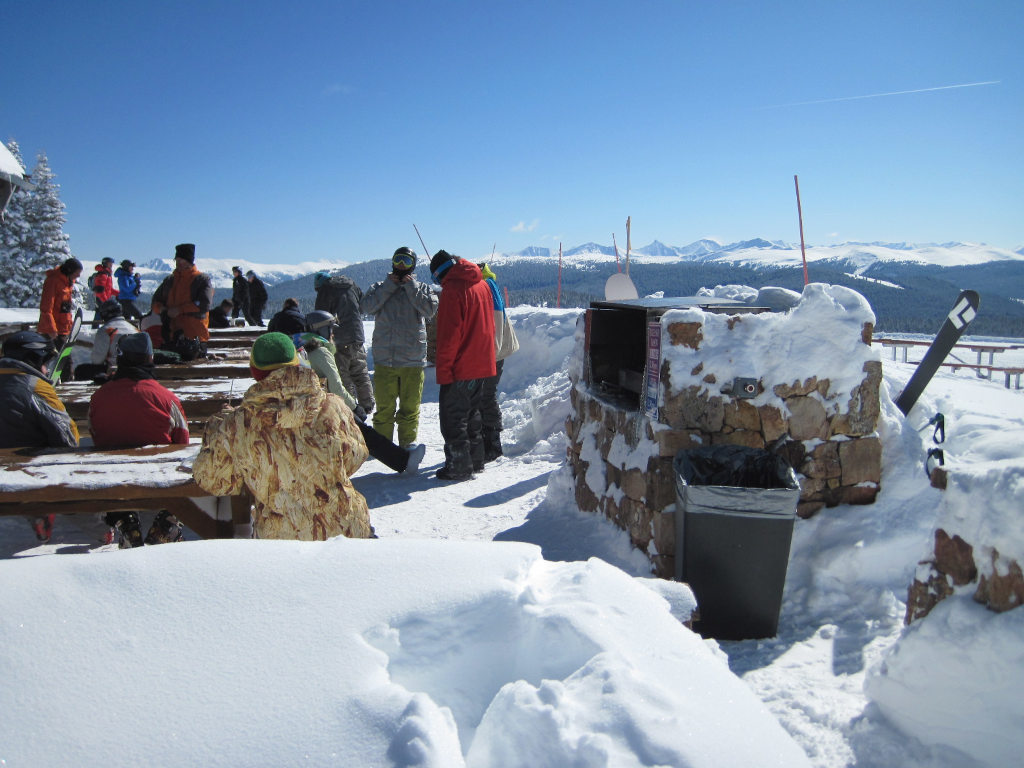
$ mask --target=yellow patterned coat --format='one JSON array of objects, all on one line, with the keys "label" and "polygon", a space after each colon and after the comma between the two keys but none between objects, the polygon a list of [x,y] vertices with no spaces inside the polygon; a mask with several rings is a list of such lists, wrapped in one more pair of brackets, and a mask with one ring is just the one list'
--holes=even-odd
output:
[{"label": "yellow patterned coat", "polygon": [[193,471],[195,481],[208,492],[217,495],[239,494],[245,487],[255,500],[253,523],[256,537],[266,539],[322,540],[339,535],[355,538],[367,538],[372,534],[366,500],[351,484],[350,477],[368,457],[368,451],[350,409],[338,397],[324,391],[315,372],[306,367],[290,366],[272,371],[264,380],[250,387],[238,408],[227,409],[209,419]]}]

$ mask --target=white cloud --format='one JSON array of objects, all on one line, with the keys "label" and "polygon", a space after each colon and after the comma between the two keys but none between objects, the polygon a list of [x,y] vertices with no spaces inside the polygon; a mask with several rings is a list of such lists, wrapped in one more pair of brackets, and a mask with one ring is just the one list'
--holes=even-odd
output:
[{"label": "white cloud", "polygon": [[509,230],[512,232],[532,232],[539,226],[539,219],[535,219],[528,224],[524,221],[520,221]]}]

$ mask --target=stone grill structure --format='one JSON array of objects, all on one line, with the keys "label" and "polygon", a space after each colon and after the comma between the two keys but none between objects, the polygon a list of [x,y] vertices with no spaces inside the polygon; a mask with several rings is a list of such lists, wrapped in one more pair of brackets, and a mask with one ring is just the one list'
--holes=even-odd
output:
[{"label": "stone grill structure", "polygon": [[[571,410],[566,422],[568,462],[574,475],[576,500],[582,510],[601,513],[628,532],[634,546],[649,554],[656,575],[672,579],[674,567],[676,487],[672,460],[680,450],[724,443],[778,450],[796,470],[802,487],[797,514],[806,518],[829,506],[873,503],[880,487],[882,443],[876,433],[880,412],[881,362],[864,353],[848,355],[857,371],[824,371],[796,380],[758,380],[753,396],[741,397],[726,393],[733,377],[701,358],[710,315],[698,321],[678,321],[668,312],[661,321],[661,359],[657,418],[651,418],[636,405],[624,404],[621,397],[610,397],[590,380],[586,334],[577,333],[577,365],[571,366]],[[720,345],[729,341],[720,337],[761,321],[752,314],[713,318]],[[866,322],[845,344],[871,346],[872,324]],[[838,392],[832,382],[838,376],[847,382],[854,373],[861,383]],[[686,371],[672,370],[685,360]]]}]

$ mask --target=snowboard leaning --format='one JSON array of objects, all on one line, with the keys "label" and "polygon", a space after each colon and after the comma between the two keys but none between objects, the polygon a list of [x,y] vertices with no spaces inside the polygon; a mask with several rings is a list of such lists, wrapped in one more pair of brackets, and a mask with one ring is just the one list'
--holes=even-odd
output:
[{"label": "snowboard leaning", "polygon": [[919,398],[933,376],[976,315],[980,301],[979,294],[972,290],[965,290],[960,293],[931,345],[902,392],[894,402],[903,414],[907,415]]}]

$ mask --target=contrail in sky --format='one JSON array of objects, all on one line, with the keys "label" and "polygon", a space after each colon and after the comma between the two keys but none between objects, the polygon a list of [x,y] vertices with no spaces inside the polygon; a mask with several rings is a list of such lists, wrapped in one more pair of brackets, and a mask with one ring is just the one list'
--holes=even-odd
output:
[{"label": "contrail in sky", "polygon": [[912,94],[953,89],[999,84],[1002,81],[985,81],[972,83],[951,85],[910,90],[844,97],[799,102],[787,104],[772,105],[761,108],[765,109],[829,103],[885,97],[899,95]]}]

